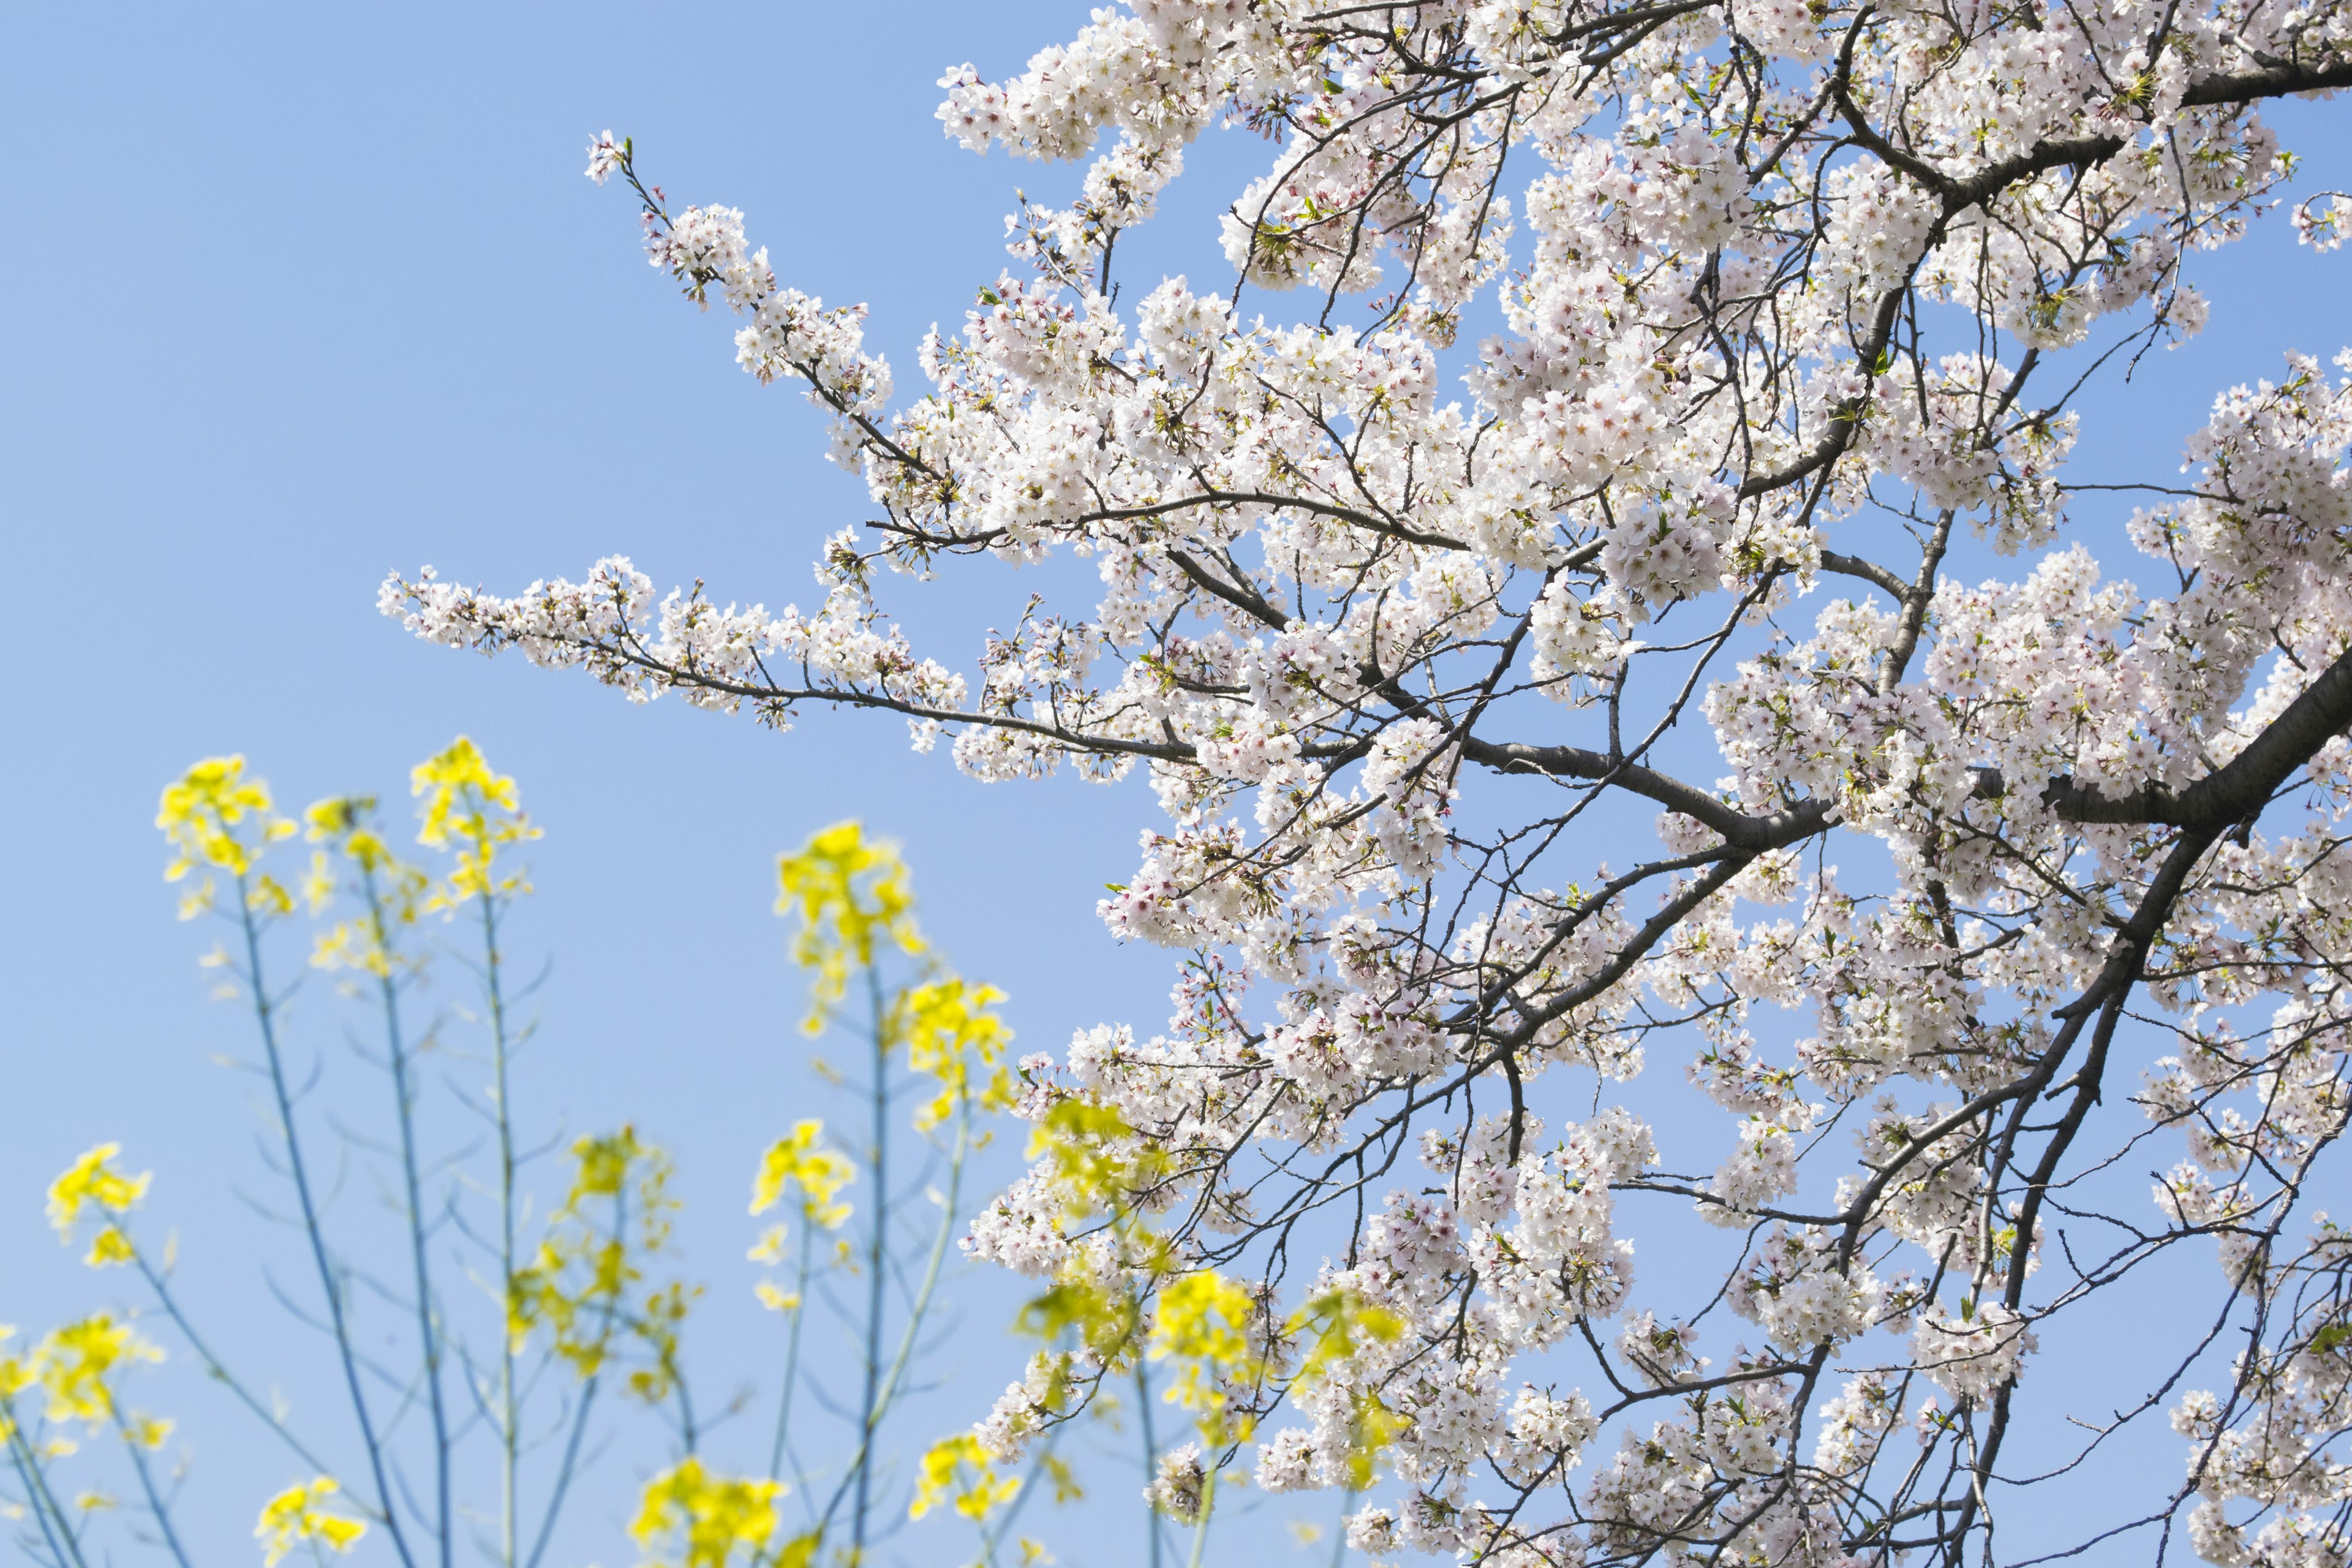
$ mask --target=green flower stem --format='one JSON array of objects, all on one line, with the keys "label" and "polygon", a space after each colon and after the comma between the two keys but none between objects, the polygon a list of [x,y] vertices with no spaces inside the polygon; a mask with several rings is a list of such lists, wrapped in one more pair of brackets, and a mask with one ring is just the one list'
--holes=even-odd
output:
[{"label": "green flower stem", "polygon": [[254,917],[248,875],[240,872],[237,882],[240,918],[247,952],[247,976],[263,1045],[280,1130],[308,1241],[329,1310],[331,1329],[368,1460],[376,1494],[376,1517],[381,1519],[404,1568],[415,1568],[415,1559],[392,1502],[385,1455],[365,1397],[341,1285],[329,1253],[301,1148],[272,1005],[267,993],[261,959],[258,921]]}]

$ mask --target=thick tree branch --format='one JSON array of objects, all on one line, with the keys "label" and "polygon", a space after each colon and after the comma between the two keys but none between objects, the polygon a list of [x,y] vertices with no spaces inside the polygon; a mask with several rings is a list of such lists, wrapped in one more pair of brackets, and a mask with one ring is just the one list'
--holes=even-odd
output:
[{"label": "thick tree branch", "polygon": [[[2347,650],[2320,674],[2281,714],[2228,763],[2180,792],[2152,782],[2120,796],[2109,796],[2067,774],[2049,781],[2039,796],[2063,821],[2089,824],[2161,825],[2221,831],[2258,813],[2294,772],[2306,765],[2330,740],[2352,727],[2352,650]],[[2008,784],[1998,768],[1979,767],[1973,794],[1979,798],[2000,798]]]},{"label": "thick tree branch", "polygon": [[1727,845],[1752,854],[1785,847],[1828,826],[1833,807],[1827,802],[1806,801],[1769,816],[1754,816],[1738,811],[1711,794],[1649,768],[1609,758],[1606,754],[1582,748],[1488,742],[1471,737],[1461,742],[1464,758],[1502,772],[1606,782],[1687,815],[1718,834]]}]

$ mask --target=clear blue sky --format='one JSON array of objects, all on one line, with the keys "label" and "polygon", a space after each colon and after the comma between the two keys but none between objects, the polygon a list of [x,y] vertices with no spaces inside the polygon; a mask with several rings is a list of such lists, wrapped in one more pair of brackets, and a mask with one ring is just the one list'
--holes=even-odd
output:
[{"label": "clear blue sky", "polygon": [[[401,805],[407,764],[464,731],[514,774],[546,833],[518,948],[554,962],[523,1093],[550,1126],[593,1129],[626,1117],[680,1153],[692,1264],[713,1289],[694,1344],[709,1403],[764,1373],[772,1325],[748,1303],[741,1205],[756,1150],[816,1100],[772,902],[773,853],[853,814],[906,843],[932,934],[962,969],[1006,987],[1024,1048],[1057,1049],[1076,1026],[1124,1017],[1149,1032],[1165,1016],[1166,962],[1112,945],[1091,912],[1100,884],[1130,872],[1149,796],[1069,783],[984,788],[906,750],[900,725],[812,715],[788,738],[667,703],[635,709],[586,681],[423,647],[372,611],[383,573],[424,563],[508,589],[625,551],[663,584],[706,576],[719,599],[812,600],[807,563],[823,535],[865,514],[858,485],[823,462],[820,425],[795,395],[738,374],[719,316],[698,318],[641,259],[629,198],[581,178],[588,136],[606,127],[636,136],[642,166],[678,200],[740,205],[783,279],[831,300],[869,300],[871,335],[912,382],[912,344],[1003,264],[999,225],[1016,184],[1057,195],[1071,174],[959,152],[932,121],[940,68],[969,58],[998,76],[1083,21],[1083,5],[915,4],[883,6],[9,7],[0,14],[0,97],[17,239],[0,252],[0,519],[21,576],[19,673],[6,684],[8,895],[0,904],[0,1319],[35,1329],[103,1295],[41,1226],[40,1187],[83,1147],[116,1138],[159,1177],[151,1222],[179,1229],[187,1290],[241,1360],[284,1354],[299,1409],[316,1356],[254,1287],[265,1258],[299,1291],[299,1258],[237,1196],[262,1191],[251,1083],[213,1061],[247,1047],[239,1015],[209,1003],[194,959],[212,938],[173,921],[151,818],[158,786],[198,755],[242,750],[289,801],[369,788]],[[2087,435],[2076,472],[2170,454],[2221,385],[2276,372],[2283,346],[2330,354],[2352,335],[2336,260],[2297,252],[2276,219],[2254,241],[2203,262],[2214,327],[2101,405],[2126,416]],[[246,1562],[253,1507],[292,1476],[220,1400],[182,1380],[155,1383],[195,1453],[189,1516],[211,1562]],[[1196,158],[1150,240],[1152,266],[1216,271],[1212,218],[1256,151],[1226,144]],[[973,1283],[955,1384],[927,1401],[941,1431],[978,1413],[1020,1356],[992,1327],[1010,1295]],[[980,627],[1012,617],[1025,584],[985,574],[935,596],[940,656],[967,658]],[[627,1563],[617,1483],[584,1509],[565,1563]],[[1061,1537],[1065,1562],[1122,1560],[1126,1535]],[[2310,110],[2287,110],[2290,145],[2340,163]],[[320,1016],[318,1037],[337,1073],[356,1070]]]}]

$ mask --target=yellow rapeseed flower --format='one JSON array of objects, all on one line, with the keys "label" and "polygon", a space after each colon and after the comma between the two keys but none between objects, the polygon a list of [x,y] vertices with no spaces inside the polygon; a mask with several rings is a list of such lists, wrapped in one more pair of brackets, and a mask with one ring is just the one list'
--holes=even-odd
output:
[{"label": "yellow rapeseed flower", "polygon": [[1160,1145],[1140,1136],[1117,1109],[1074,1095],[1055,1102],[1032,1131],[1027,1156],[1031,1162],[1046,1163],[1073,1218],[1106,1210],[1117,1212],[1129,1205],[1135,1194],[1158,1184],[1167,1173],[1169,1158]]},{"label": "yellow rapeseed flower", "polygon": [[822,1027],[822,1008],[844,995],[850,969],[873,963],[878,942],[887,940],[911,956],[926,948],[912,918],[913,900],[908,872],[893,844],[866,838],[861,824],[849,820],[816,834],[798,854],[780,857],[778,914],[798,914],[801,926],[794,946],[795,961],[817,973],[814,991],[820,1010],[806,1021],[812,1034]]},{"label": "yellow rapeseed flower", "polygon": [[[151,1172],[129,1176],[114,1169],[111,1163],[121,1152],[120,1144],[107,1142],[88,1151],[49,1184],[46,1215],[63,1240],[69,1240],[86,1209],[95,1208],[110,1215],[124,1214],[144,1196],[152,1180]],[[94,1249],[92,1262],[100,1261]]]},{"label": "yellow rapeseed flower", "polygon": [[837,1229],[853,1213],[850,1205],[836,1195],[856,1179],[855,1166],[845,1155],[822,1145],[823,1121],[809,1118],[796,1122],[788,1135],[777,1142],[763,1154],[749,1211],[754,1215],[768,1211],[791,1193],[797,1193],[802,1215],[809,1222],[827,1229]]},{"label": "yellow rapeseed flower", "polygon": [[[1311,1298],[1284,1323],[1285,1337],[1307,1336],[1307,1350],[1290,1386],[1298,1392],[1331,1376],[1337,1368],[1371,1344],[1393,1343],[1403,1331],[1403,1321],[1391,1310],[1366,1300],[1360,1292],[1348,1287],[1334,1287]],[[1387,1406],[1375,1389],[1364,1389],[1356,1394],[1349,1426],[1347,1472],[1351,1489],[1363,1490],[1372,1483],[1380,1456],[1409,1426],[1408,1418]]]},{"label": "yellow rapeseed flower", "polygon": [[314,803],[304,813],[309,842],[332,844],[362,870],[374,873],[394,860],[389,847],[372,826],[376,801],[372,795],[331,796]]},{"label": "yellow rapeseed flower", "polygon": [[152,1181],[152,1173],[128,1176],[112,1168],[111,1162],[121,1152],[120,1144],[110,1142],[89,1149],[51,1184],[47,1194],[47,1217],[62,1237],[68,1237],[86,1208],[93,1205],[113,1215],[126,1212],[145,1194]]},{"label": "yellow rapeseed flower", "polygon": [[[0,1353],[0,1443],[15,1436],[16,1428],[10,1417],[14,1397],[34,1384],[34,1373],[22,1358]],[[0,1345],[4,1345],[16,1334],[13,1325],[0,1324]]]},{"label": "yellow rapeseed flower", "polygon": [[984,1521],[995,1509],[1012,1500],[1023,1487],[1020,1477],[998,1477],[976,1436],[967,1431],[934,1443],[919,1463],[916,1494],[909,1506],[909,1518],[919,1519],[944,1502],[950,1502],[956,1511],[977,1523]]},{"label": "yellow rapeseed flower", "polygon": [[446,883],[430,899],[428,909],[449,910],[476,897],[500,898],[530,890],[522,872],[501,873],[495,863],[499,847],[540,837],[541,832],[520,809],[517,784],[512,776],[496,774],[471,739],[461,735],[444,750],[412,769],[412,794],[420,799],[418,842],[431,848],[454,848],[457,862]]},{"label": "yellow rapeseed flower", "polygon": [[518,1271],[508,1286],[508,1330],[511,1345],[519,1351],[541,1326],[551,1331],[553,1349],[583,1380],[601,1373],[615,1350],[635,1340],[653,1363],[629,1379],[632,1391],[651,1400],[666,1396],[677,1374],[678,1331],[692,1295],[677,1284],[653,1290],[633,1308],[628,1298],[643,1281],[642,1260],[666,1247],[677,1203],[668,1191],[673,1168],[661,1150],[638,1140],[631,1128],[574,1142],[575,1176],[565,1202],[552,1214],[532,1262]]},{"label": "yellow rapeseed flower", "polygon": [[330,1510],[330,1501],[341,1489],[333,1479],[322,1476],[289,1488],[265,1503],[254,1533],[265,1546],[265,1568],[273,1568],[296,1544],[313,1542],[339,1553],[349,1553],[366,1531],[365,1521]]},{"label": "yellow rapeseed flower", "polygon": [[348,866],[353,873],[350,884],[362,908],[353,918],[338,921],[317,936],[310,962],[315,968],[356,970],[384,979],[403,962],[395,947],[394,931],[415,922],[425,902],[430,880],[421,868],[400,860],[374,826],[375,800],[369,795],[333,796],[315,803],[305,812],[309,840],[327,847],[315,854],[303,890],[313,914],[323,910],[344,882],[338,865]]},{"label": "yellow rapeseed flower", "polygon": [[900,998],[898,1030],[907,1041],[911,1069],[936,1077],[942,1086],[939,1094],[917,1111],[916,1125],[925,1131],[947,1120],[957,1103],[971,1096],[974,1076],[981,1077],[980,1103],[982,1110],[1000,1110],[1013,1102],[1012,1079],[1003,1061],[1013,1034],[992,1008],[1006,1000],[1003,993],[992,986],[950,976],[908,989]]},{"label": "yellow rapeseed flower", "polygon": [[88,1267],[97,1268],[124,1265],[135,1261],[136,1252],[127,1234],[119,1227],[110,1225],[102,1228],[93,1237],[89,1250],[83,1260]]},{"label": "yellow rapeseed flower", "polygon": [[[250,872],[266,845],[293,835],[296,825],[275,815],[266,782],[246,776],[242,755],[204,759],[163,790],[155,826],[164,832],[175,853],[164,870],[166,881],[179,882],[197,869],[216,869],[241,879]],[[214,887],[207,874],[181,899],[180,915],[185,920],[211,907]],[[257,908],[291,905],[282,888],[266,876],[251,892]]]},{"label": "yellow rapeseed flower", "polygon": [[110,1418],[115,1410],[114,1394],[108,1380],[117,1368],[141,1362],[161,1362],[162,1350],[138,1337],[129,1324],[116,1321],[110,1313],[100,1312],[53,1331],[32,1349],[27,1370],[48,1396],[47,1416],[54,1421],[75,1419],[94,1424]]},{"label": "yellow rapeseed flower", "polygon": [[123,1426],[127,1439],[139,1447],[152,1451],[161,1449],[176,1426],[172,1420],[141,1415],[129,1417]]},{"label": "yellow rapeseed flower", "polygon": [[1351,1358],[1368,1343],[1392,1343],[1403,1331],[1403,1321],[1395,1313],[1366,1300],[1360,1292],[1347,1287],[1334,1287],[1311,1298],[1285,1322],[1286,1337],[1304,1333],[1312,1335],[1294,1383],[1304,1385],[1328,1375],[1334,1366]]},{"label": "yellow rapeseed flower", "polygon": [[639,1512],[630,1527],[631,1535],[652,1554],[651,1563],[660,1568],[725,1568],[739,1549],[747,1550],[756,1562],[780,1524],[775,1502],[783,1487],[775,1480],[730,1478],[708,1472],[697,1458],[688,1457],[654,1478],[644,1489]]},{"label": "yellow rapeseed flower", "polygon": [[1247,1437],[1246,1417],[1235,1427],[1225,1419],[1228,1402],[1222,1382],[1248,1380],[1263,1371],[1264,1360],[1249,1331],[1259,1314],[1259,1302],[1247,1289],[1210,1269],[1178,1278],[1162,1289],[1150,1335],[1149,1354],[1152,1360],[1177,1359],[1184,1363],[1181,1376],[1165,1398],[1192,1411],[1203,1435],[1214,1443]]}]

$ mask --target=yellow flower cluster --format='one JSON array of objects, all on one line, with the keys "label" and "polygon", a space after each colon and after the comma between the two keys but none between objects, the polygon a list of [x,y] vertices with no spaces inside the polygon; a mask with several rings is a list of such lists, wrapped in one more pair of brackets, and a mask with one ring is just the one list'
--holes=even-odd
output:
[{"label": "yellow flower cluster", "polygon": [[[202,760],[163,790],[155,826],[165,833],[175,852],[164,873],[167,880],[178,883],[201,868],[205,875],[181,899],[180,917],[186,920],[211,908],[215,889],[211,872],[217,869],[241,880],[248,877],[266,845],[293,836],[296,825],[274,814],[267,783],[245,775],[245,758],[234,755]],[[284,912],[291,908],[291,898],[278,881],[265,874],[255,878],[246,891],[251,908]]]},{"label": "yellow flower cluster", "polygon": [[[15,1396],[33,1385],[34,1378],[31,1370],[21,1357],[0,1354],[0,1444],[16,1437],[16,1428],[13,1416]],[[0,1347],[16,1336],[16,1331],[13,1325],[0,1324]]]},{"label": "yellow flower cluster", "polygon": [[518,1351],[542,1327],[550,1331],[554,1351],[583,1379],[601,1374],[616,1346],[634,1339],[647,1354],[648,1364],[630,1374],[630,1390],[651,1402],[667,1396],[677,1375],[678,1328],[687,1313],[690,1293],[675,1281],[631,1300],[631,1291],[644,1280],[643,1259],[667,1247],[676,1201],[668,1192],[672,1168],[667,1155],[625,1127],[610,1135],[583,1138],[572,1146],[576,1174],[565,1201],[552,1215],[532,1261],[509,1281],[507,1331]]},{"label": "yellow flower cluster", "polygon": [[900,995],[896,1030],[906,1041],[911,1069],[935,1077],[941,1085],[939,1094],[917,1111],[916,1127],[927,1131],[947,1121],[958,1105],[972,1100],[975,1068],[982,1079],[977,1100],[981,1110],[1000,1110],[1013,1102],[1013,1079],[1003,1060],[1013,1033],[992,1009],[1006,998],[996,987],[950,977],[909,988]]},{"label": "yellow flower cluster", "polygon": [[1154,1361],[1174,1359],[1182,1363],[1179,1380],[1167,1394],[1168,1401],[1191,1410],[1205,1439],[1218,1444],[1248,1438],[1255,1419],[1246,1413],[1235,1415],[1226,1384],[1250,1382],[1263,1375],[1266,1363],[1257,1329],[1265,1314],[1257,1296],[1211,1269],[1181,1277],[1162,1288],[1150,1338],[1149,1354]]},{"label": "yellow flower cluster", "polygon": [[[1162,1179],[1170,1163],[1164,1152],[1135,1131],[1117,1110],[1074,1095],[1055,1102],[1033,1130],[1027,1158],[1045,1169],[1061,1194],[1067,1220],[1074,1223],[1108,1214],[1108,1231],[1123,1268],[1156,1276],[1173,1271],[1166,1240],[1150,1229],[1134,1200]],[[1094,1360],[1108,1367],[1124,1367],[1142,1347],[1142,1312],[1135,1290],[1122,1279],[1106,1279],[1087,1253],[1075,1254],[1048,1289],[1024,1305],[1018,1326],[1050,1342],[1067,1331],[1075,1331]]]},{"label": "yellow flower cluster", "polygon": [[[389,846],[372,825],[377,803],[373,795],[326,797],[306,809],[307,839],[313,843],[331,843],[362,872],[380,873],[396,863]],[[314,891],[311,900],[314,908],[322,900]]]},{"label": "yellow flower cluster", "polygon": [[530,890],[521,871],[501,873],[495,862],[499,847],[540,837],[541,833],[520,810],[514,778],[495,773],[470,739],[460,735],[448,748],[415,766],[412,773],[412,792],[423,801],[418,842],[433,848],[455,847],[457,863],[443,890],[436,892],[429,908],[452,909],[474,898],[501,898]]},{"label": "yellow flower cluster", "polygon": [[310,841],[329,847],[315,853],[304,891],[313,914],[324,910],[339,885],[333,856],[339,856],[356,872],[362,913],[356,919],[338,921],[317,937],[310,962],[316,968],[357,970],[381,978],[389,977],[400,961],[394,945],[394,931],[415,923],[430,883],[422,868],[400,860],[373,826],[374,798],[356,795],[327,798],[312,805],[305,814]]},{"label": "yellow flower cluster", "polygon": [[1334,1287],[1311,1298],[1285,1322],[1285,1338],[1307,1336],[1307,1350],[1293,1382],[1303,1386],[1329,1374],[1336,1364],[1349,1361],[1370,1343],[1392,1343],[1403,1331],[1403,1321],[1395,1313],[1368,1300],[1353,1288]]},{"label": "yellow flower cluster", "polygon": [[161,1362],[163,1352],[108,1313],[100,1312],[53,1331],[34,1347],[21,1372],[32,1383],[37,1383],[47,1395],[47,1416],[52,1421],[77,1420],[96,1424],[112,1419],[118,1408],[110,1378],[119,1368],[140,1363]]},{"label": "yellow flower cluster", "polygon": [[887,941],[911,956],[926,948],[912,918],[913,900],[908,872],[893,844],[866,840],[861,824],[850,820],[817,833],[798,854],[780,857],[778,914],[797,914],[801,928],[793,946],[796,962],[817,972],[814,993],[818,1008],[806,1022],[811,1034],[823,1028],[823,1009],[844,996],[851,969],[872,964],[878,944]]},{"label": "yellow flower cluster", "polygon": [[69,1241],[86,1211],[94,1209],[110,1217],[94,1237],[85,1262],[93,1268],[129,1262],[136,1256],[127,1236],[112,1219],[129,1211],[147,1193],[152,1174],[127,1175],[114,1169],[111,1162],[121,1153],[120,1144],[108,1142],[88,1151],[51,1184],[47,1194],[47,1215],[62,1240]]},{"label": "yellow flower cluster", "polygon": [[698,1458],[689,1456],[651,1479],[643,1492],[639,1512],[630,1527],[631,1535],[652,1554],[649,1568],[726,1568],[739,1551],[748,1552],[753,1563],[775,1563],[778,1568],[803,1568],[814,1555],[815,1537],[801,1537],[771,1557],[766,1549],[780,1525],[775,1501],[784,1489],[775,1480],[725,1477],[707,1470]]},{"label": "yellow flower cluster", "polygon": [[[1290,1386],[1300,1390],[1334,1374],[1339,1367],[1372,1343],[1391,1343],[1403,1332],[1403,1321],[1389,1310],[1365,1300],[1358,1290],[1337,1286],[1312,1298],[1284,1323],[1285,1341],[1306,1340],[1306,1350]],[[1348,1471],[1349,1489],[1360,1491],[1371,1485],[1380,1454],[1405,1430],[1409,1419],[1388,1406],[1373,1388],[1357,1394],[1349,1433]]]},{"label": "yellow flower cluster", "polygon": [[272,1568],[298,1544],[311,1543],[342,1554],[351,1552],[368,1528],[364,1521],[331,1510],[331,1500],[341,1489],[333,1479],[324,1476],[289,1488],[265,1503],[254,1533],[265,1545],[265,1568]]},{"label": "yellow flower cluster", "polygon": [[[318,845],[303,890],[314,914],[324,909],[339,887],[340,859],[355,872],[367,910],[364,919],[339,923],[320,936],[312,961],[319,967],[352,969],[385,977],[393,966],[390,931],[432,910],[450,910],[476,897],[504,897],[530,890],[521,870],[503,870],[495,863],[499,847],[541,836],[519,808],[515,781],[493,772],[472,742],[463,736],[412,770],[413,792],[422,799],[418,842],[430,848],[453,848],[456,863],[446,882],[435,886],[423,871],[399,859],[374,824],[375,800],[366,795],[328,797],[305,812],[309,839]],[[180,916],[187,919],[214,907],[215,869],[240,880],[248,910],[265,913],[290,913],[295,899],[274,877],[255,868],[267,846],[295,835],[297,825],[275,813],[268,784],[247,774],[242,755],[205,759],[164,789],[156,822],[175,850],[164,875],[176,883],[198,869],[206,874],[181,900]]]},{"label": "yellow flower cluster", "polygon": [[1103,1212],[1120,1213],[1130,1207],[1136,1194],[1149,1190],[1166,1176],[1171,1162],[1163,1150],[1138,1135],[1117,1109],[1074,1095],[1055,1102],[1033,1131],[1027,1156],[1032,1163],[1045,1162],[1074,1219]]},{"label": "yellow flower cluster", "polygon": [[1048,1289],[1024,1304],[1016,1321],[1017,1329],[1050,1342],[1067,1331],[1075,1331],[1093,1361],[1111,1369],[1131,1365],[1131,1357],[1139,1347],[1142,1321],[1138,1297],[1126,1284],[1108,1282],[1080,1262],[1066,1266]]},{"label": "yellow flower cluster", "polygon": [[909,1507],[909,1518],[920,1519],[945,1502],[974,1523],[982,1521],[997,1508],[1011,1501],[1023,1487],[1020,1477],[999,1477],[976,1436],[967,1432],[940,1440],[926,1451],[919,1464],[916,1494]]},{"label": "yellow flower cluster", "polygon": [[849,1218],[853,1209],[836,1195],[855,1180],[855,1167],[846,1156],[823,1145],[824,1122],[819,1119],[805,1119],[795,1123],[788,1136],[778,1141],[763,1154],[749,1211],[755,1215],[772,1208],[789,1194],[796,1193],[802,1215],[812,1224],[835,1230]]}]

